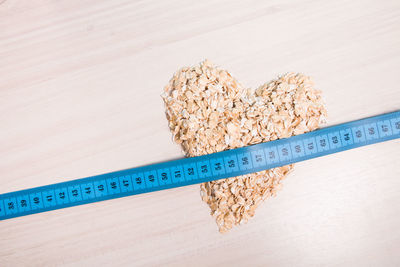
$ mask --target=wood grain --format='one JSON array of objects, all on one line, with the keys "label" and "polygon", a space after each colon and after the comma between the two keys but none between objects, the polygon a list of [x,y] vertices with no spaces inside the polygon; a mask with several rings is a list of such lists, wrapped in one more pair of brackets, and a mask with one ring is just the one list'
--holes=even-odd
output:
[{"label": "wood grain", "polygon": [[[287,71],[303,72],[314,77],[317,87],[323,91],[329,112],[329,125],[397,110],[400,106],[400,2],[396,0],[319,1],[315,0],[229,1],[198,1],[58,0],[17,1],[7,0],[0,4],[0,193],[23,189],[181,157],[181,150],[171,140],[160,95],[163,87],[178,68],[194,64],[206,58],[229,70],[246,86],[255,87]],[[219,234],[207,206],[200,201],[198,185],[39,214],[0,222],[0,266],[369,266],[400,266],[400,194],[399,143],[398,139],[297,164],[278,196],[264,203],[250,222],[224,235]]]}]

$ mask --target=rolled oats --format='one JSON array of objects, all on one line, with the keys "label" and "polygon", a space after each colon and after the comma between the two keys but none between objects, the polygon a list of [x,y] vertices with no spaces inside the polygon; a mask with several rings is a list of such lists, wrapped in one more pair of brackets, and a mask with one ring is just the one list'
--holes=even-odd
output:
[{"label": "rolled oats", "polygon": [[[166,109],[166,115],[174,141],[180,145],[186,156],[191,157],[217,152],[253,144],[284,138],[314,130],[325,122],[326,110],[321,97],[321,92],[313,88],[314,84],[310,77],[297,73],[288,73],[253,90],[245,88],[225,70],[216,67],[209,61],[205,59],[199,66],[183,68],[176,73],[165,87],[162,96]],[[201,199],[208,204],[221,232],[226,232],[234,226],[247,222],[250,217],[254,216],[257,206],[265,199],[276,194],[281,187],[281,180],[285,178],[293,168],[293,164],[255,173],[201,184]]]}]

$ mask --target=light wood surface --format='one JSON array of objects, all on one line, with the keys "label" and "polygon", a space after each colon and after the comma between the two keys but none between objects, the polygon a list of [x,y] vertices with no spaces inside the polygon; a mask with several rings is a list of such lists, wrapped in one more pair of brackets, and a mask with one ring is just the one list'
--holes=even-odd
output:
[{"label": "light wood surface", "polygon": [[[163,87],[178,68],[195,64],[206,58],[227,69],[246,86],[255,87],[287,71],[302,72],[314,77],[317,87],[323,91],[327,104],[330,125],[400,109],[400,4],[399,0],[331,1],[286,0],[258,1],[194,1],[64,0],[54,1],[2,0],[0,6],[0,193],[44,185],[181,157],[180,148],[172,142],[160,96]],[[207,207],[200,199],[198,185],[54,211],[0,222],[0,266],[382,266],[400,266],[400,142],[396,140],[299,163],[276,198],[265,201],[250,222],[224,235],[219,234]]]}]

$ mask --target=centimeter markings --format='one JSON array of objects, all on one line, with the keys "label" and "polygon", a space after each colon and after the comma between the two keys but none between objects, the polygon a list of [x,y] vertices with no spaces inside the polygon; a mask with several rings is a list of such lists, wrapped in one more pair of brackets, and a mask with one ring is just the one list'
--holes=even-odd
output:
[{"label": "centimeter markings", "polygon": [[177,160],[114,172],[76,180],[13,192],[0,195],[0,220],[95,202],[110,199],[199,183],[242,175],[306,160],[358,147],[394,139],[400,138],[400,111],[394,112],[334,126],[292,137],[225,151],[202,156]]}]

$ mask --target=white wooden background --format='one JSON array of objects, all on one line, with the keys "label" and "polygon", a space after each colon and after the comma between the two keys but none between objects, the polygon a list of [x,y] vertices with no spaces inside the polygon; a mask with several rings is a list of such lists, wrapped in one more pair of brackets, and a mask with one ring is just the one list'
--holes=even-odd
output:
[{"label": "white wooden background", "polygon": [[[163,87],[179,67],[195,64],[206,58],[229,70],[246,86],[255,87],[287,71],[303,72],[314,77],[318,88],[323,91],[328,107],[330,125],[400,109],[400,0],[348,0],[325,1],[315,0],[227,1],[149,0],[0,0],[0,193],[49,184],[181,157],[180,148],[171,141],[160,96]],[[314,266],[400,266],[400,142],[396,140],[297,164],[278,196],[264,203],[250,222],[224,235],[219,234],[207,206],[200,201],[198,185],[109,201],[8,220],[0,222],[0,266]]]}]

